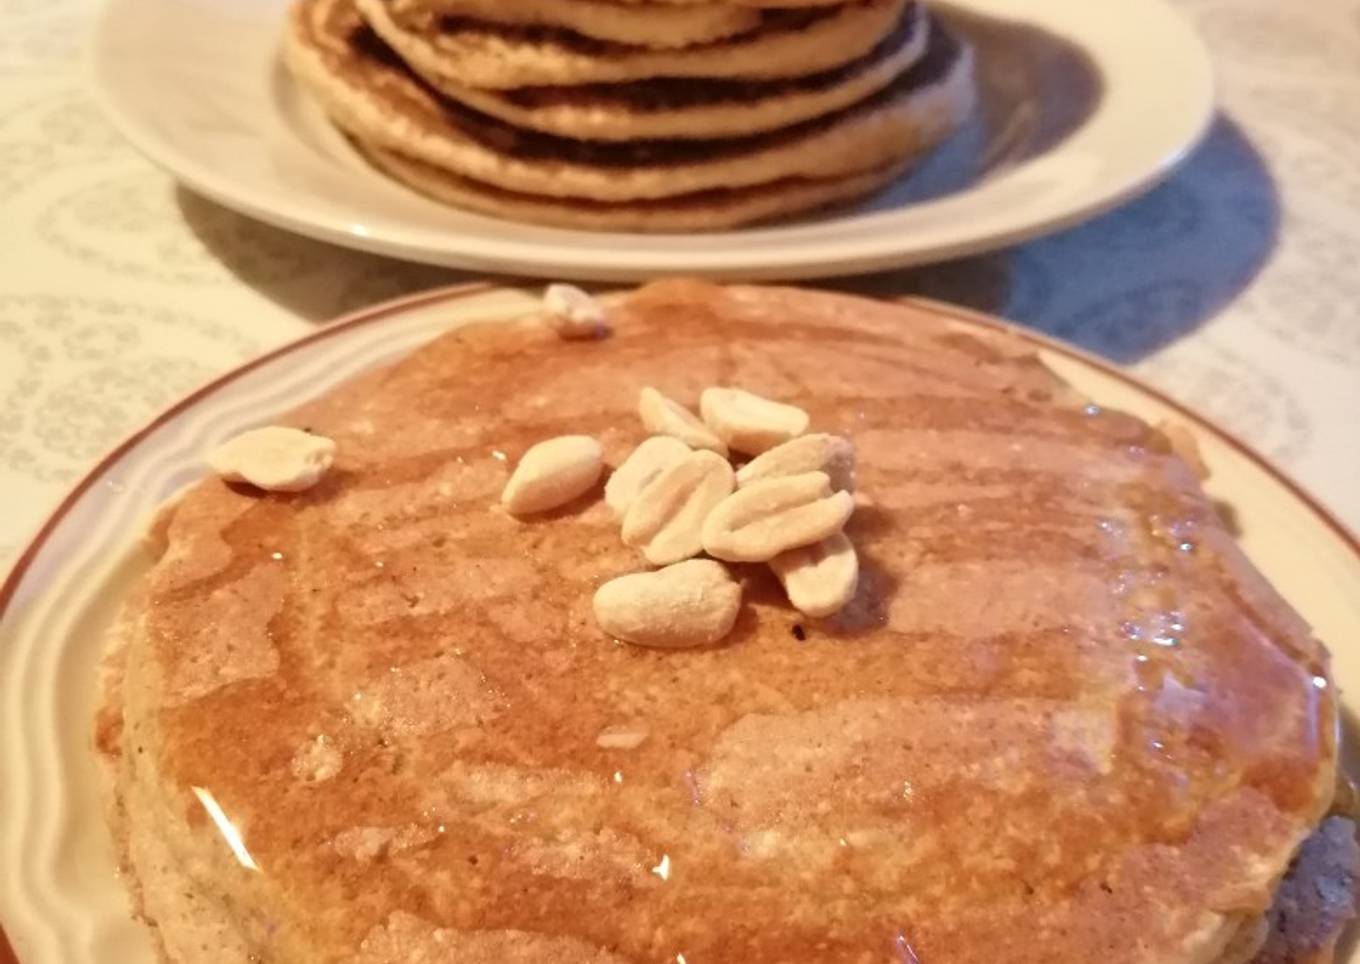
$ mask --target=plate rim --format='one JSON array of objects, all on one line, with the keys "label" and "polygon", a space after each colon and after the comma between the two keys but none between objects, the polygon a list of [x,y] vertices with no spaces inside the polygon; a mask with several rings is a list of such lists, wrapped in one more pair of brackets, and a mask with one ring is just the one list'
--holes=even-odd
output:
[{"label": "plate rim", "polygon": [[[282,191],[272,198],[252,183],[240,186],[154,132],[157,126],[129,107],[116,82],[106,82],[110,65],[105,46],[112,22],[126,0],[104,0],[87,41],[87,62],[96,99],[106,119],[135,150],[177,182],[223,206],[265,224],[315,240],[405,260],[496,275],[537,274],[557,265],[573,278],[615,282],[634,281],[662,274],[688,273],[730,280],[813,279],[923,265],[992,251],[1063,230],[1105,214],[1159,185],[1204,142],[1218,115],[1218,87],[1212,56],[1202,35],[1184,12],[1166,0],[1138,0],[1174,32],[1177,44],[1193,54],[1186,90],[1196,116],[1141,167],[1046,212],[1040,211],[987,230],[915,245],[908,243],[911,225],[827,241],[813,236],[744,245],[735,250],[696,245],[689,251],[628,249],[628,238],[720,238],[747,230],[656,234],[559,229],[560,239],[493,237],[455,226],[444,231],[425,225],[403,228],[399,222],[383,222],[375,230],[357,221],[342,226],[333,215],[309,213]],[[853,217],[884,219],[911,209],[951,203],[987,185],[987,177],[966,188],[895,209]],[[1070,137],[1084,130],[1084,124],[1056,144],[1005,173],[1010,177],[1068,149]],[[618,239],[572,256],[572,238],[605,236]],[[1103,64],[1100,49],[1060,32],[1097,65]],[[976,12],[978,0],[947,0],[962,12]],[[626,265],[616,265],[605,256],[627,250]],[[779,223],[751,226],[754,231],[780,231]],[[281,67],[277,44],[270,57],[272,71]],[[492,218],[499,223],[515,226],[510,219]],[[847,223],[832,217],[826,226]]]},{"label": "plate rim", "polygon": [[[105,453],[69,489],[25,543],[0,584],[0,623],[5,619],[19,589],[54,530],[83,497],[117,461],[163,423],[255,369],[298,350],[357,327],[381,322],[386,318],[418,308],[496,292],[522,291],[524,287],[480,279],[431,289],[391,299],[340,316],[220,374],[154,414]],[[1360,562],[1360,537],[1294,479],[1234,433],[1111,362],[1069,344],[989,314],[942,301],[915,296],[892,297],[858,296],[877,301],[917,306],[960,322],[1018,337],[1034,350],[1049,352],[1097,369],[1100,373],[1155,399],[1201,430],[1211,433],[1262,472],[1305,508]],[[0,919],[0,964],[33,964],[20,961]]]}]

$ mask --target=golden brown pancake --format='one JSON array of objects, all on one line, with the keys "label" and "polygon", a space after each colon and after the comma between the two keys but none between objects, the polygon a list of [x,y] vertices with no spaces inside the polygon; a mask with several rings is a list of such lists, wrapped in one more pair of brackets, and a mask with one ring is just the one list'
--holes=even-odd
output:
[{"label": "golden brown pancake", "polygon": [[649,2],[623,4],[610,0],[517,0],[513,3],[502,3],[497,0],[394,0],[392,8],[403,15],[408,10],[427,15],[458,17],[522,27],[548,27],[567,30],[585,37],[603,41],[664,49],[672,49],[717,41],[757,29],[763,18],[759,10],[752,7],[727,4],[676,4]]},{"label": "golden brown pancake", "polygon": [[380,147],[355,142],[374,167],[424,195],[467,210],[530,223],[578,229],[656,233],[713,231],[760,223],[856,200],[894,182],[906,168],[893,164],[844,176],[823,178],[790,178],[749,187],[703,191],[671,197],[627,202],[598,202],[587,199],[547,197],[503,190],[465,178]]},{"label": "golden brown pancake", "polygon": [[[1355,856],[1349,821],[1322,822],[1335,795],[1337,708],[1325,649],[1244,557],[1193,476],[1162,435],[1132,417],[1086,404],[1021,345],[916,308],[788,289],[664,282],[628,296],[611,311],[612,338],[563,343],[537,319],[459,330],[282,418],[337,440],[336,468],[312,491],[272,496],[206,479],[163,518],[155,561],[120,622],[127,666],[101,740],[115,758],[121,811],[115,822],[141,911],[172,961],[548,962],[918,962],[922,964],[1179,964],[1234,961],[1284,948],[1271,962],[1324,960],[1353,904]],[[517,522],[496,503],[510,469],[531,443],[567,432],[598,437],[614,466],[644,437],[633,404],[645,384],[691,405],[707,385],[735,385],[807,409],[814,427],[853,439],[864,502],[848,524],[864,569],[857,599],[828,621],[797,616],[765,569],[737,567],[747,600],[733,635],[711,649],[653,652],[604,638],[590,615],[590,594],[606,579],[642,568],[597,491],[546,517]],[[597,737],[617,726],[645,736],[634,749],[600,747]]]},{"label": "golden brown pancake", "polygon": [[778,81],[688,78],[656,78],[631,83],[528,87],[508,90],[484,90],[431,75],[430,84],[458,102],[511,124],[550,134],[584,140],[619,141],[668,138],[685,140],[736,137],[782,128],[846,108],[877,93],[909,70],[926,52],[932,25],[924,7],[915,3],[906,10],[897,28],[865,56],[834,69]]}]

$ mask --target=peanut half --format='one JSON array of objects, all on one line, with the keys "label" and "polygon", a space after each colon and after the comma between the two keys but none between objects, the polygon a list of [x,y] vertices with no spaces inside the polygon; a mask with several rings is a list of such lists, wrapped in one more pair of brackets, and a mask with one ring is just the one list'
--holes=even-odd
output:
[{"label": "peanut half", "polygon": [[808,428],[809,416],[802,409],[774,401],[741,389],[712,387],[703,391],[700,400],[700,408],[704,423],[731,449],[756,456],[801,434]]},{"label": "peanut half", "polygon": [[603,468],[603,450],[594,438],[576,435],[556,437],[536,444],[525,453],[505,487],[500,501],[511,514],[519,516],[541,512],[558,507],[584,494],[596,484]]},{"label": "peanut half", "polygon": [[818,542],[840,532],[855,508],[854,497],[845,491],[832,492],[829,478],[823,471],[756,481],[725,498],[708,514],[703,526],[702,545],[710,556],[728,561],[765,562],[788,550]]},{"label": "peanut half", "polygon": [[625,514],[642,489],[662,471],[690,454],[691,449],[678,439],[670,436],[660,435],[650,437],[642,442],[611,475],[605,487],[605,501],[621,519]]},{"label": "peanut half", "polygon": [[642,646],[674,649],[710,645],[722,639],[732,630],[740,607],[741,589],[721,563],[697,559],[678,563],[656,571],[622,576],[605,583],[594,593],[593,608],[598,624],[608,635]]},{"label": "peanut half", "polygon": [[736,477],[739,488],[764,479],[821,471],[828,475],[834,490],[855,491],[855,453],[852,443],[844,437],[820,433],[795,438],[763,453],[737,471]]},{"label": "peanut half", "polygon": [[296,492],[310,488],[317,483],[333,463],[337,445],[330,439],[295,428],[279,426],[268,426],[244,432],[221,444],[206,457],[209,467],[224,480],[231,482],[245,482],[267,491]]},{"label": "peanut half", "polygon": [[791,604],[802,613],[815,618],[829,616],[843,608],[854,596],[858,581],[858,559],[851,540],[841,532],[815,544],[786,551],[770,560],[769,565],[782,584]]},{"label": "peanut half", "polygon": [[609,331],[603,306],[582,289],[567,284],[555,283],[547,286],[543,296],[547,324],[562,338],[568,340],[594,339],[604,337]]},{"label": "peanut half", "polygon": [[646,559],[654,565],[669,565],[698,555],[703,549],[702,534],[705,520],[716,506],[733,492],[735,485],[734,473],[726,459],[710,451],[696,451],[664,469],[642,488],[628,509],[623,521],[622,538],[625,544],[641,549]]},{"label": "peanut half", "polygon": [[638,411],[645,428],[652,434],[674,436],[692,448],[714,451],[725,458],[728,454],[728,448],[719,437],[695,415],[683,406],[651,387],[644,387],[639,394]]}]

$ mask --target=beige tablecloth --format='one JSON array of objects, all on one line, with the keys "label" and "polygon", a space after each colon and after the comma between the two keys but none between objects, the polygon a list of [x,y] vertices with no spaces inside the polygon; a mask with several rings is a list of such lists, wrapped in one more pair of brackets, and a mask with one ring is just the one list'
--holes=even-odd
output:
[{"label": "beige tablecloth", "polygon": [[[1280,463],[1354,529],[1360,529],[1360,64],[1360,7],[1352,0],[1283,4],[1275,0],[1181,0],[1209,39],[1220,74],[1224,114],[1205,145],[1170,181],[1141,200],[1082,228],[1006,252],[952,264],[856,281],[852,287],[882,293],[922,292],[1005,314],[1114,358],[1216,419]],[[262,226],[185,192],[125,145],[99,114],[81,58],[99,4],[83,0],[0,0],[0,501],[0,571],[47,512],[91,461],[154,411],[213,375],[348,308],[457,278],[453,273],[343,251]]]}]

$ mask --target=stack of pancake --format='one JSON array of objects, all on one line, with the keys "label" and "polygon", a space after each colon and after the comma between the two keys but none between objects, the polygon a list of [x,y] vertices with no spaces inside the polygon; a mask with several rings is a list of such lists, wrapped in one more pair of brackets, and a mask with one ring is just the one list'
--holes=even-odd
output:
[{"label": "stack of pancake", "polygon": [[[1129,416],[1088,404],[1020,343],[920,308],[789,289],[662,282],[609,303],[610,337],[565,342],[540,318],[460,329],[281,418],[336,442],[332,471],[305,493],[269,493],[210,477],[165,511],[148,542],[157,561],[129,598],[117,631],[98,743],[117,772],[114,826],[139,914],[155,925],[164,961],[236,964],[294,961],[366,964],[860,964],[1325,964],[1352,909],[1359,862],[1349,793],[1337,793],[1339,708],[1325,648],[1247,560],[1169,439]],[[499,506],[509,471],[533,443],[570,431],[598,439],[615,467],[646,438],[634,406],[644,385],[690,405],[711,384],[735,384],[804,409],[816,425],[853,441],[861,504],[845,527],[860,556],[859,593],[838,616],[815,620],[793,611],[767,566],[735,566],[744,609],[720,646],[666,651],[614,643],[596,624],[588,601],[599,585],[643,564],[598,488],[570,506],[522,522]]]},{"label": "stack of pancake", "polygon": [[975,101],[971,55],[917,0],[523,0],[297,0],[290,22],[286,54],[293,73],[377,167],[423,193],[461,207],[519,220],[596,229],[664,231],[718,229],[798,213],[867,194],[892,180],[959,126]]}]

